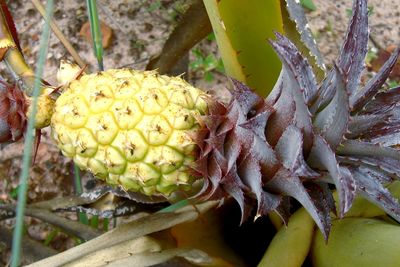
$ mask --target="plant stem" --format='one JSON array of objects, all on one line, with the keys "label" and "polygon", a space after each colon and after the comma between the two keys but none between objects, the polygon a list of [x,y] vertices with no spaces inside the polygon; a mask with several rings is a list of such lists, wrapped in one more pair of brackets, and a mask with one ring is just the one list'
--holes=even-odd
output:
[{"label": "plant stem", "polygon": [[7,50],[4,53],[4,57],[0,61],[4,61],[7,67],[10,71],[15,79],[17,80],[21,79],[25,90],[28,95],[31,95],[34,84],[33,79],[31,79],[34,75],[32,69],[28,66],[23,57],[18,47],[13,38],[13,34],[9,30],[4,12],[1,8],[0,11],[0,40],[2,43],[2,48]]},{"label": "plant stem", "polygon": [[35,119],[37,111],[38,96],[40,92],[41,80],[45,63],[50,32],[50,28],[49,24],[53,11],[53,0],[48,0],[46,6],[45,24],[40,39],[40,47],[35,78],[34,83],[33,94],[32,111],[28,121],[27,130],[25,137],[23,161],[22,169],[20,177],[20,187],[18,193],[17,213],[13,239],[11,262],[11,267],[16,267],[20,265],[21,251],[21,244],[23,233],[24,214],[26,205],[28,184],[28,179],[29,171],[32,160],[33,138]]},{"label": "plant stem", "polygon": [[91,33],[94,51],[96,57],[98,62],[98,67],[100,71],[104,71],[103,58],[103,54],[102,37],[100,28],[100,24],[97,11],[96,0],[87,0],[88,13],[90,24]]},{"label": "plant stem", "polygon": [[97,215],[94,215],[90,220],[90,226],[96,229],[98,229],[99,221],[99,219]]},{"label": "plant stem", "polygon": [[[79,169],[75,163],[73,163],[74,184],[75,188],[75,194],[77,195],[81,195],[83,192],[82,183]],[[88,225],[88,219],[85,213],[79,212],[77,214],[80,222],[86,225]]]}]

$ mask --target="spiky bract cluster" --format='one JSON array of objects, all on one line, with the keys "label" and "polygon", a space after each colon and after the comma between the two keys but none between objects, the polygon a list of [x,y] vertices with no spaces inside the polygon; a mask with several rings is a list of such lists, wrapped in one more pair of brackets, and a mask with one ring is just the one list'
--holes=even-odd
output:
[{"label": "spiky bract cluster", "polygon": [[22,137],[25,129],[27,120],[26,113],[28,107],[25,96],[20,88],[16,86],[12,86],[8,84],[3,81],[0,81],[0,143],[14,142]]}]

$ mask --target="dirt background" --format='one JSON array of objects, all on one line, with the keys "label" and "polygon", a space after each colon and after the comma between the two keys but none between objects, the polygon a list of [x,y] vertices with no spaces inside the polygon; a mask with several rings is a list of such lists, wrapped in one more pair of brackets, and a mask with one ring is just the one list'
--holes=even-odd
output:
[{"label": "dirt background", "polygon": [[[98,0],[100,18],[111,28],[113,33],[110,46],[105,50],[104,61],[105,68],[131,67],[143,70],[149,59],[159,53],[163,44],[187,6],[188,1],[180,0],[118,0],[112,1]],[[36,163],[31,170],[30,188],[28,197],[29,201],[38,201],[62,195],[73,194],[69,161],[61,157],[48,135],[48,131],[44,131],[44,138],[39,150]],[[313,0],[318,10],[307,13],[310,27],[325,58],[325,63],[330,64],[335,59],[344,36],[352,3],[350,0],[343,1]],[[87,20],[86,1],[65,1],[56,1],[54,17],[55,21],[89,67],[89,71],[96,71],[96,62],[90,43],[79,34],[81,27]],[[393,44],[400,45],[400,10],[397,0],[370,0],[368,5],[373,9],[370,17],[371,33],[371,48],[385,48]],[[28,63],[35,68],[39,47],[39,41],[43,20],[30,1],[14,0],[7,1],[14,17],[19,34],[21,45]],[[15,203],[15,196],[22,159],[23,147],[21,141],[0,149],[0,203]],[[43,78],[56,85],[56,74],[61,58],[72,59],[57,38],[52,34]],[[224,76],[216,71],[210,71],[215,79],[208,83],[204,78],[204,68],[192,68],[189,72],[189,79],[192,84],[205,88],[213,88],[224,87]],[[37,220],[27,219],[28,233],[37,240],[43,241],[51,229]],[[204,39],[196,48],[203,56],[212,55],[218,58],[216,42]],[[60,234],[52,243],[55,248],[65,249],[73,243],[65,243],[66,237]],[[0,243],[0,253],[4,261],[0,261],[0,266],[4,265],[8,256],[7,250]],[[10,77],[3,63],[0,68],[0,76]],[[190,53],[190,62],[196,61],[196,54]],[[9,220],[2,223],[10,227],[14,221]]]}]

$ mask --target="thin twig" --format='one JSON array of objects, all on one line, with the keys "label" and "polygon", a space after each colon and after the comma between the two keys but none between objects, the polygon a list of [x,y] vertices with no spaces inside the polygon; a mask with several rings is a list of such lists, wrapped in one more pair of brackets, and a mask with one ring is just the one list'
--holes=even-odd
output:
[{"label": "thin twig", "polygon": [[[23,239],[22,249],[23,253],[23,259],[29,262],[34,262],[57,254],[57,251],[49,247],[45,246],[41,243],[26,236],[24,236]],[[10,248],[12,244],[12,231],[0,225],[0,240],[6,244],[6,246]]]},{"label": "thin twig", "polygon": [[182,57],[184,57],[191,48],[209,34],[212,30],[211,24],[202,0],[195,0],[185,13],[180,21],[178,25],[170,35],[165,43],[159,56],[151,60],[145,69],[157,69],[160,74],[169,74],[173,68]]},{"label": "thin twig", "polygon": [[[93,228],[79,222],[70,220],[59,216],[55,214],[48,210],[39,208],[32,208],[28,206],[25,211],[25,215],[39,219],[45,222],[56,226],[64,231],[69,234],[80,238],[86,241],[94,238],[102,234],[102,231]],[[15,205],[4,205],[0,208],[9,212],[14,212],[15,209]]]},{"label": "thin twig", "polygon": [[[64,46],[66,49],[71,55],[78,65],[82,68],[83,68],[87,65],[86,64],[75,49],[74,49],[72,45],[62,32],[58,26],[55,22],[53,18],[50,22],[50,26],[52,30],[56,36]],[[31,0],[32,3],[42,16],[46,15],[45,14],[45,11],[43,6],[40,2],[39,0]]]},{"label": "thin twig", "polygon": [[100,10],[110,19],[115,26],[119,28],[119,30],[125,34],[128,34],[128,31],[123,28],[116,20],[114,17],[114,14],[112,12],[106,5],[108,5],[108,1],[100,1],[99,6]]}]

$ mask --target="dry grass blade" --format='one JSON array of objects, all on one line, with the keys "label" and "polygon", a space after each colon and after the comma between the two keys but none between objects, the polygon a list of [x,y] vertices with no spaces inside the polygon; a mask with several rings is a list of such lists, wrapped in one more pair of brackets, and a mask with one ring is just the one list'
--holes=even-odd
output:
[{"label": "dry grass blade", "polygon": [[[31,208],[28,206],[25,211],[25,215],[39,219],[45,222],[49,223],[62,229],[67,233],[76,236],[85,240],[89,240],[94,238],[102,234],[102,232],[93,228],[75,221],[72,221],[68,219],[58,216],[50,211],[43,209]],[[13,212],[15,209],[15,205],[8,205],[1,208]]]},{"label": "dry grass blade", "polygon": [[66,218],[60,217],[49,211],[40,209],[27,209],[25,214],[28,216],[32,216],[47,222],[62,229],[67,233],[76,236],[85,240],[90,240],[99,236],[102,232],[89,226],[83,224],[76,221],[72,221]]},{"label": "dry grass blade", "polygon": [[[103,249],[95,252],[79,259],[71,263],[64,265],[64,267],[84,267],[89,266],[93,267],[102,266],[114,261],[125,258],[129,257],[133,254],[148,252],[158,252],[162,250],[160,244],[153,238],[146,236],[141,237],[123,242],[114,246]],[[132,263],[127,265],[132,266]]]},{"label": "dry grass blade", "polygon": [[[53,18],[50,22],[50,26],[52,30],[57,37],[71,55],[78,65],[82,68],[83,68],[87,65],[86,64],[79,55],[78,52],[74,49],[72,45],[68,40],[54,21],[54,19]],[[31,0],[32,3],[42,16],[45,16],[45,10],[42,4],[37,0]]]},{"label": "dry grass blade", "polygon": [[129,257],[110,262],[107,266],[112,267],[119,267],[132,266],[139,267],[152,266],[164,263],[177,257],[182,258],[186,260],[191,263],[202,266],[209,266],[213,261],[211,257],[207,254],[202,251],[194,249],[184,248],[181,249],[170,249],[159,252],[147,252],[135,254]]},{"label": "dry grass blade", "polygon": [[96,202],[99,198],[87,198],[80,196],[70,196],[66,197],[56,198],[50,200],[34,203],[28,206],[31,208],[37,208],[51,210],[53,211],[59,209],[63,209],[75,206],[89,204]]},{"label": "dry grass blade", "polygon": [[202,213],[218,205],[219,201],[210,201],[197,205],[194,207],[185,207],[175,212],[167,213],[158,213],[143,217],[129,223],[121,225],[114,229],[96,238],[57,255],[29,265],[31,267],[35,267],[44,266],[49,267],[62,266],[84,256],[99,250],[113,246],[125,241],[133,239],[152,233],[167,229],[178,224],[196,219],[199,215],[199,211]]}]

